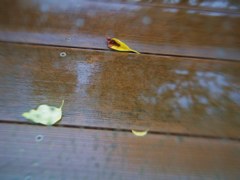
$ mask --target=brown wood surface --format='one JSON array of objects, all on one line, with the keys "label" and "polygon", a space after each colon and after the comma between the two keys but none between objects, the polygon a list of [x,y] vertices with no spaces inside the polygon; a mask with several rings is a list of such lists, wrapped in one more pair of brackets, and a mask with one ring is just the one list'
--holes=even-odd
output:
[{"label": "brown wood surface", "polygon": [[229,141],[210,140],[198,138],[187,138],[157,135],[149,135],[145,137],[138,137],[134,136],[129,132],[119,132],[96,130],[90,130],[74,128],[48,127],[17,125],[19,126],[0,123],[0,179],[64,179],[121,179],[126,180],[139,179],[143,180],[150,179],[231,179],[239,179],[240,175],[240,144],[235,142]]},{"label": "brown wood surface", "polygon": [[70,1],[48,1],[36,0],[38,1],[2,0],[0,8],[0,41],[25,42],[30,43],[59,45],[98,49],[107,49],[105,41],[106,36],[116,37],[126,42],[135,49],[143,53],[164,54],[187,56],[215,58],[240,60],[240,30],[240,24],[239,1],[226,1],[222,2],[216,1],[197,1],[196,6],[187,1],[179,1],[179,3],[169,3],[174,1],[155,1],[151,3],[147,1],[142,2],[116,1],[78,1],[74,0]]},{"label": "brown wood surface", "polygon": [[[236,0],[70,0],[2,0],[0,7],[0,179],[6,180],[81,179],[127,180],[182,179],[240,179],[240,43],[240,1]],[[21,114],[41,104],[59,106],[64,98],[63,119],[52,127],[46,127],[31,123],[23,118]],[[121,53],[109,50],[106,45],[107,36],[118,38],[143,54]],[[136,137],[131,133],[131,129],[140,130],[149,130],[145,137]],[[66,57],[61,57],[60,53],[66,53]]]},{"label": "brown wood surface", "polygon": [[[160,56],[97,51],[52,47],[19,45],[0,43],[0,114],[2,120],[26,122],[20,114],[41,104],[47,104],[59,106],[62,100],[65,99],[64,116],[60,124],[82,126],[121,129],[149,129],[154,132],[169,133],[177,133],[191,135],[222,137],[240,139],[240,124],[239,120],[240,114],[240,96],[239,91],[240,63],[234,61],[230,62]],[[67,57],[60,57],[60,52],[66,52]]]}]

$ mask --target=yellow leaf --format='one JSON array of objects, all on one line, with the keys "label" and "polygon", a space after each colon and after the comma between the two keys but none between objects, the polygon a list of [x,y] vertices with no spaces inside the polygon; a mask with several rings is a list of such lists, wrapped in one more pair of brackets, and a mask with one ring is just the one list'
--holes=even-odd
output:
[{"label": "yellow leaf", "polygon": [[145,136],[148,132],[148,130],[142,131],[140,131],[132,130],[132,133],[136,136]]},{"label": "yellow leaf", "polygon": [[33,122],[45,125],[52,125],[59,121],[62,117],[62,109],[64,102],[64,100],[63,99],[61,106],[58,108],[53,106],[45,105],[45,104],[38,106],[39,107],[35,110],[36,109],[32,109],[28,112],[23,113],[22,116],[29,120],[33,121]]},{"label": "yellow leaf", "polygon": [[124,43],[118,39],[116,38],[107,38],[107,43],[109,48],[114,50],[121,51],[128,51],[133,52],[139,54],[140,54],[138,51],[134,50],[129,47]]}]

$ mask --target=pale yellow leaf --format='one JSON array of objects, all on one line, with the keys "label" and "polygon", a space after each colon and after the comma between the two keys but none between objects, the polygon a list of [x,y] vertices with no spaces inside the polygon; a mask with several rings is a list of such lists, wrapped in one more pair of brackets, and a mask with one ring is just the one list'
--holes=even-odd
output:
[{"label": "pale yellow leaf", "polygon": [[148,130],[141,131],[133,130],[132,129],[132,133],[136,136],[145,136],[148,132]]},{"label": "pale yellow leaf", "polygon": [[64,102],[64,100],[63,99],[61,106],[58,108],[53,106],[45,105],[46,104],[41,105],[36,109],[32,109],[28,112],[23,113],[22,116],[29,120],[33,121],[33,122],[45,125],[52,125],[59,121],[62,117],[62,109]]}]

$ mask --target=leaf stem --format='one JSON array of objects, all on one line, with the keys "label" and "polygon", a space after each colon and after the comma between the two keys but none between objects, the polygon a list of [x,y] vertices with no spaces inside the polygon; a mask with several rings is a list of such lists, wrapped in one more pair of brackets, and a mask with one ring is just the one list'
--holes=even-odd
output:
[{"label": "leaf stem", "polygon": [[63,99],[60,107],[61,110],[64,104],[64,100]]},{"label": "leaf stem", "polygon": [[132,52],[139,54],[141,54],[141,53],[135,50],[131,49]]}]

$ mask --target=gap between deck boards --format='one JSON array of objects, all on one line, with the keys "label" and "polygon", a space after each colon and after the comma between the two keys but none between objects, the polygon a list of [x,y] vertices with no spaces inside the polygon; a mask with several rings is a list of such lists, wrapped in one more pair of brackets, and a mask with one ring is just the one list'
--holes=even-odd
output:
[{"label": "gap between deck boards", "polygon": [[[4,43],[11,44],[20,45],[37,46],[47,47],[60,48],[67,48],[83,50],[98,51],[108,52],[125,53],[129,53],[133,54],[130,52],[120,52],[109,49],[97,48],[81,47],[80,45],[79,47],[73,46],[62,45],[54,44],[46,44],[38,43],[24,42],[20,42],[6,41],[0,40],[0,43]],[[143,55],[161,56],[166,57],[172,57],[183,58],[192,59],[194,58],[202,60],[208,60],[223,61],[232,62],[230,61],[236,62],[240,61],[240,58],[239,60],[235,59],[228,59],[222,58],[224,59],[218,58],[209,57],[195,56],[181,55],[175,54],[171,54],[165,53],[167,54],[160,53],[142,52],[140,53]]]},{"label": "gap between deck boards", "polygon": [[[149,129],[148,134],[157,135],[167,136],[174,137],[179,136],[177,137],[194,138],[203,139],[222,140],[227,141],[240,142],[240,138],[234,137],[226,137],[207,135],[202,135],[183,133],[166,132],[162,131],[154,131],[150,130]],[[118,128],[103,127],[78,125],[60,124],[55,124],[54,127],[58,127],[69,128],[79,129],[98,130],[108,131],[119,132],[124,132],[126,133],[131,131],[130,129]],[[33,124],[30,122],[21,122],[14,120],[9,121],[0,119],[0,124],[13,124],[20,125],[37,126],[46,127],[39,124]]]}]

